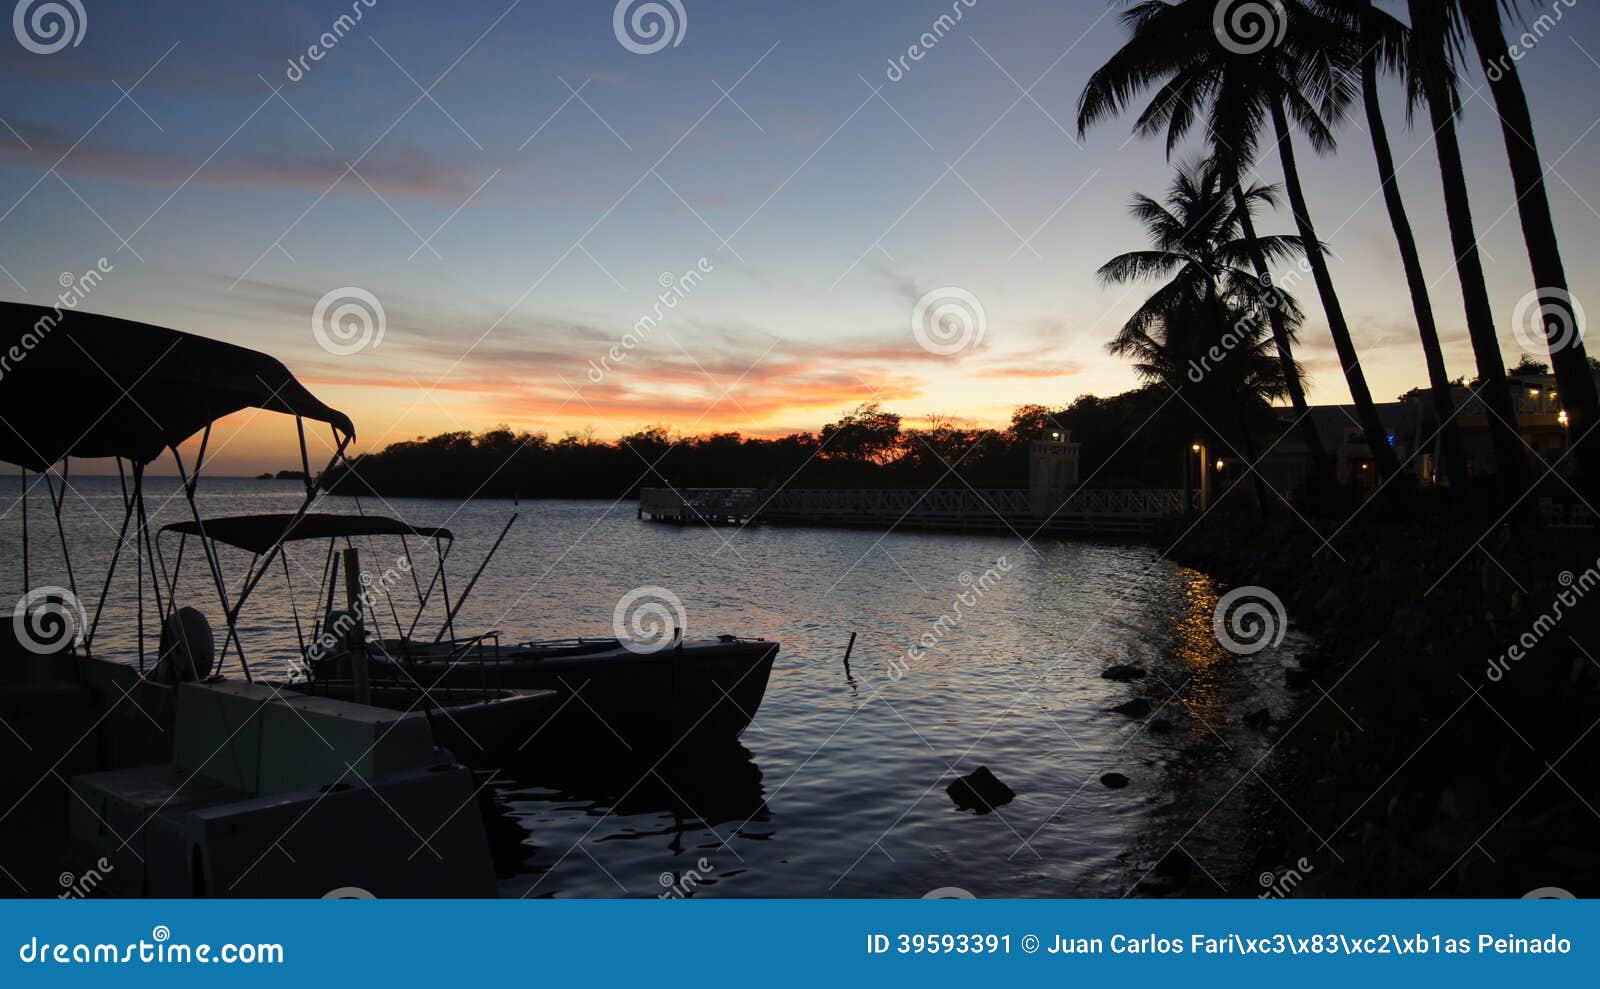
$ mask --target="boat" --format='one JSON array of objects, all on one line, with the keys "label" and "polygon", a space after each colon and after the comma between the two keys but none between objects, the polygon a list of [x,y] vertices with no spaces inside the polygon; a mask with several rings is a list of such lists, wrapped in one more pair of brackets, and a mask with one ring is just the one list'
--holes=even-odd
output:
[{"label": "boat", "polygon": [[[164,526],[160,536],[204,539],[210,559],[219,559],[218,547],[225,546],[251,553],[254,560],[244,579],[244,589],[227,611],[230,641],[236,641],[240,613],[276,554],[282,564],[283,580],[294,617],[298,644],[295,666],[298,675],[268,682],[282,690],[380,707],[428,720],[436,740],[467,765],[491,764],[523,749],[530,738],[538,734],[558,695],[553,689],[502,684],[483,662],[462,664],[463,659],[484,657],[483,637],[463,643],[441,642],[443,653],[464,671],[447,682],[407,672],[378,681],[352,664],[353,650],[372,655],[376,644],[367,640],[366,630],[381,623],[379,603],[388,603],[398,628],[400,621],[393,599],[404,572],[412,572],[415,558],[408,538],[431,539],[438,563],[430,588],[443,584],[445,606],[449,609],[448,584],[443,581],[443,562],[454,536],[447,528],[415,526],[390,517],[318,513],[271,513],[192,519]],[[283,549],[291,543],[327,541],[325,561],[316,595],[318,617],[307,634],[301,623],[294,582]],[[397,537],[402,547],[394,566],[375,575],[362,569],[356,540],[369,541],[376,537]],[[346,659],[344,677],[308,675],[323,655],[336,651]],[[345,610],[336,608],[342,562],[346,572]],[[210,628],[201,627],[174,639],[205,642]],[[415,626],[429,602],[418,581],[420,602]],[[177,583],[176,572],[169,577],[169,586]],[[195,667],[208,665],[203,657]]]},{"label": "boat", "polygon": [[[433,644],[391,639],[374,645],[370,672],[376,682],[403,682],[410,678],[446,685],[467,684],[485,668],[491,681],[506,686],[554,690],[561,696],[547,729],[554,739],[576,739],[586,744],[669,750],[679,746],[729,741],[740,736],[754,719],[763,698],[780,643],[763,639],[723,635],[714,638],[687,640],[681,637],[652,649],[612,637],[522,642],[466,657],[452,652],[447,643]],[[347,677],[348,655],[331,654],[312,676]]]},{"label": "boat", "polygon": [[[306,430],[319,425],[332,429],[332,465],[342,461],[356,433],[349,417],[317,400],[281,362],[263,353],[178,331],[86,311],[0,302],[0,353],[7,354],[0,391],[0,460],[21,469],[23,486],[47,491],[61,553],[42,559],[31,552],[27,498],[20,501],[22,598],[8,642],[0,643],[0,705],[10,729],[0,739],[0,848],[25,850],[3,866],[45,886],[65,867],[78,874],[90,864],[108,879],[96,892],[117,896],[320,896],[331,888],[356,886],[382,897],[492,896],[497,887],[481,814],[469,811],[479,788],[470,770],[438,742],[450,735],[443,707],[388,708],[340,699],[332,683],[323,697],[264,681],[251,670],[234,618],[268,564],[283,561],[280,545],[252,562],[244,594],[232,601],[215,545],[201,539],[228,631],[219,651],[203,613],[176,600],[187,537],[166,557],[146,511],[145,473],[169,452],[196,525],[204,528],[196,497],[216,420],[248,409],[292,417],[298,436],[305,497],[292,517],[305,518],[321,494],[311,469]],[[70,465],[85,459],[113,461],[121,484],[121,525],[102,581],[87,582],[74,563],[63,515]],[[137,595],[108,609],[134,633],[121,656],[102,656],[98,636],[113,584],[132,576]],[[504,695],[485,689],[472,698],[452,687],[463,708],[501,710]],[[147,650],[152,629],[161,633],[154,656]],[[377,699],[406,699],[383,689]]]}]

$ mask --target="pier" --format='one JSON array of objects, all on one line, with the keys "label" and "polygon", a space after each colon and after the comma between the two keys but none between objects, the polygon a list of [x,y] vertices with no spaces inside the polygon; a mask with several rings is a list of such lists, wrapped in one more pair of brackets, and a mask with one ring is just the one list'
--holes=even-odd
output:
[{"label": "pier", "polygon": [[1012,489],[937,488],[933,489],[644,488],[639,494],[638,518],[675,524],[746,525],[757,523],[864,528],[892,528],[1033,534],[1037,532],[1143,536],[1151,533],[1159,519],[1193,510],[1204,495],[1176,489],[1111,489],[1082,487],[1079,482],[1079,444],[1072,442],[1069,434],[1059,433],[1031,445],[1029,487]]},{"label": "pier", "polygon": [[1031,535],[1036,532],[1144,535],[1152,531],[1158,519],[1183,512],[1183,491],[1174,489],[1078,489],[1056,503],[1037,504],[1027,489],[934,489],[799,489],[775,491],[740,489],[675,489],[647,488],[640,491],[639,517],[676,524],[744,524],[763,523],[803,526],[1009,532]]}]

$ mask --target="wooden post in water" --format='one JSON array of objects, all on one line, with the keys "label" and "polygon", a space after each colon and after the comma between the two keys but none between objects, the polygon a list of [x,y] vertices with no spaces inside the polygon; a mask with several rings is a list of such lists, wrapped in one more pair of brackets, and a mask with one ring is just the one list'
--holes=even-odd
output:
[{"label": "wooden post in water", "polygon": [[857,638],[857,632],[851,631],[843,661],[844,669],[847,675],[847,679],[851,677],[851,672],[849,660],[855,643]]},{"label": "wooden post in water", "polygon": [[355,703],[370,705],[371,695],[367,652],[364,631],[364,615],[360,575],[359,552],[354,546],[343,550],[348,611],[355,623],[349,634],[349,649]]}]

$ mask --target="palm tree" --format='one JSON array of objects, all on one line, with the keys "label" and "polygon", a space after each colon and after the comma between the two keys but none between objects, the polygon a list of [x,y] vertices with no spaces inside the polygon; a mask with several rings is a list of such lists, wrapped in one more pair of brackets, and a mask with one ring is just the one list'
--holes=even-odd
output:
[{"label": "palm tree", "polygon": [[[1576,324],[1544,179],[1544,166],[1538,150],[1527,97],[1516,64],[1509,51],[1502,24],[1502,10],[1514,12],[1524,5],[1518,0],[1451,0],[1470,34],[1491,89],[1500,120],[1513,178],[1522,228],[1536,285],[1539,289],[1551,359],[1570,424],[1571,443],[1575,445],[1600,419],[1600,397],[1588,365],[1586,350],[1573,328]],[[1600,495],[1600,455],[1587,450],[1578,459],[1580,484],[1591,496]]]},{"label": "palm tree", "polygon": [[1461,288],[1469,337],[1474,351],[1479,383],[1479,399],[1489,411],[1491,435],[1502,494],[1509,498],[1521,497],[1528,475],[1526,448],[1517,430],[1515,410],[1503,370],[1503,362],[1471,209],[1470,197],[1454,121],[1460,108],[1455,86],[1461,38],[1437,0],[1409,0],[1412,40],[1408,56],[1413,107],[1420,101],[1427,108],[1440,169],[1448,224]]},{"label": "palm tree", "polygon": [[1397,170],[1380,101],[1380,70],[1398,71],[1403,77],[1411,71],[1408,56],[1411,38],[1409,29],[1393,16],[1379,8],[1373,0],[1318,0],[1318,8],[1329,18],[1341,23],[1360,68],[1363,106],[1377,162],[1384,200],[1395,235],[1424,353],[1446,477],[1459,490],[1468,482],[1456,421],[1453,390],[1444,359],[1437,324],[1416,239],[1397,180]]},{"label": "palm tree", "polygon": [[1398,462],[1370,392],[1310,213],[1295,156],[1291,118],[1319,152],[1334,149],[1333,123],[1342,117],[1351,101],[1349,48],[1338,43],[1336,26],[1301,0],[1287,0],[1274,6],[1284,17],[1282,39],[1260,48],[1226,44],[1216,27],[1217,4],[1206,0],[1143,0],[1123,15],[1133,35],[1091,78],[1079,103],[1079,130],[1126,109],[1136,96],[1157,84],[1161,86],[1136,123],[1136,134],[1166,134],[1169,154],[1197,122],[1202,107],[1209,110],[1208,137],[1227,174],[1237,175],[1254,163],[1259,136],[1271,125],[1307,263],[1317,288],[1361,425],[1379,472],[1386,477],[1398,472]]},{"label": "palm tree", "polygon": [[[1214,161],[1179,167],[1165,204],[1143,194],[1135,196],[1129,209],[1149,231],[1152,249],[1121,254],[1103,265],[1097,275],[1106,285],[1158,279],[1164,282],[1128,320],[1108,347],[1113,355],[1132,359],[1140,378],[1169,387],[1205,429],[1223,436],[1230,431],[1253,466],[1257,458],[1251,422],[1289,390],[1266,313],[1273,309],[1293,333],[1302,317],[1293,298],[1275,293],[1246,268],[1257,251],[1282,261],[1304,250],[1298,238],[1278,236],[1246,240],[1242,235],[1242,222],[1255,204],[1276,205],[1276,189],[1257,185],[1241,192],[1242,208],[1234,205],[1234,195]],[[1258,505],[1264,512],[1269,502],[1266,484],[1258,470],[1252,469]]]}]

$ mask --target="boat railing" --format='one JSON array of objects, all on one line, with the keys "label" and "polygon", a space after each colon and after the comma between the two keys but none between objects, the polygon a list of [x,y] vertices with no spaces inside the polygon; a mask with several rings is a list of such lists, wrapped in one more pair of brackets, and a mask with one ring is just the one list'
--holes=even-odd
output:
[{"label": "boat railing", "polygon": [[[495,683],[492,689],[497,692],[500,688],[501,672],[500,661],[501,657],[500,634],[498,630],[490,629],[454,644],[444,660],[447,669],[452,670],[461,665],[470,665],[471,661],[467,658],[469,653],[474,657],[480,676],[480,688],[482,699],[487,701],[491,692],[489,666],[493,666]],[[492,662],[488,659],[492,649]]]}]

